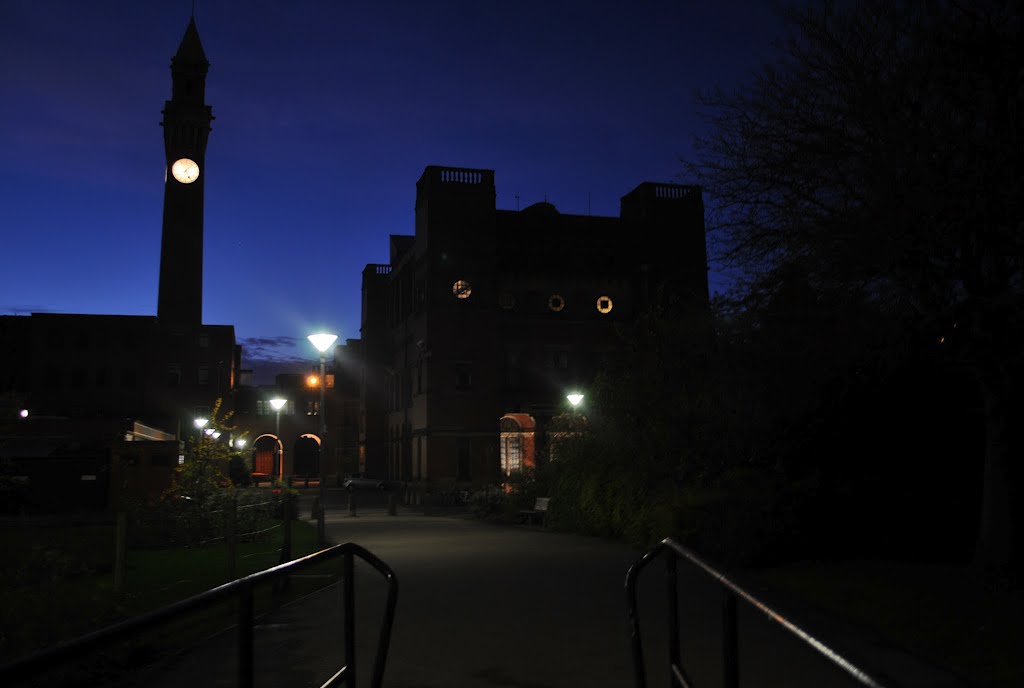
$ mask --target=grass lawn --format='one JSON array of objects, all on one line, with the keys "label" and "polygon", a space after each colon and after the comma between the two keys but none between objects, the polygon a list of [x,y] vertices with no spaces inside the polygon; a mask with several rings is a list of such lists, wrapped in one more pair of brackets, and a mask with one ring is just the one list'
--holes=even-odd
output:
[{"label": "grass lawn", "polygon": [[[144,612],[154,610],[242,576],[279,564],[283,532],[278,528],[260,540],[238,544],[235,576],[230,575],[228,550],[224,543],[193,548],[128,550],[124,595],[115,595],[113,574],[114,534],[113,526],[49,527],[42,526],[12,527],[0,526],[0,542],[6,555],[0,562],[0,581],[5,597],[0,613],[0,665],[63,641],[72,639]],[[175,622],[158,632],[160,648],[174,645],[173,636],[191,639],[203,637],[235,623],[231,603],[206,612],[193,614],[181,622]],[[292,521],[292,559],[317,551],[315,526],[302,520]],[[289,597],[305,594],[330,582],[328,578],[298,578],[290,582]],[[256,590],[256,614],[269,608],[270,590]],[[333,573],[340,570],[340,562],[317,566]]]},{"label": "grass lawn", "polygon": [[878,638],[981,686],[996,688],[1024,687],[1024,591],[977,578],[967,567],[937,564],[906,563],[887,561],[853,561],[849,562],[811,562],[760,570],[755,578],[770,588],[837,615]]}]

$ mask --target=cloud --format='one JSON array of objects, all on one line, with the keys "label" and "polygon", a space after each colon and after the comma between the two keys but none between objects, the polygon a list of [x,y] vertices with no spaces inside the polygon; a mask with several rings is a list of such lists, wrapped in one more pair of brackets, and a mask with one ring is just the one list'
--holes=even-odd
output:
[{"label": "cloud", "polygon": [[297,373],[307,371],[312,361],[306,356],[298,354],[296,347],[299,341],[296,337],[280,336],[278,337],[253,337],[240,340],[242,348],[242,367],[253,371],[253,385],[272,385],[276,375],[282,373]]}]

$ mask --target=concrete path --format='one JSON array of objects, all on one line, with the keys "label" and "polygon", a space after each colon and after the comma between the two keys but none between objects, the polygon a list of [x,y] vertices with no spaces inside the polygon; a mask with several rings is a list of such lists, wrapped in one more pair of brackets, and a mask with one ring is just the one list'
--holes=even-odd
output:
[{"label": "concrete path", "polygon": [[[390,516],[382,503],[363,506],[351,517],[340,494],[328,498],[327,534],[332,543],[355,542],[387,562],[400,582],[397,610],[383,685],[393,688],[567,688],[581,686],[633,687],[634,682],[624,581],[629,568],[642,553],[621,544],[523,526],[501,526],[455,516],[427,516],[403,507]],[[342,665],[342,611],[339,586],[334,586],[279,610],[256,629],[256,686],[319,686]],[[740,611],[741,686],[845,687],[859,684],[772,627],[761,614]],[[684,662],[696,686],[720,686],[719,592],[707,578],[682,568],[680,614]],[[153,688],[164,686],[235,686],[234,633],[212,638],[138,683]],[[668,686],[663,566],[652,564],[640,579],[640,599],[649,686]],[[358,686],[367,686],[386,592],[383,580],[364,563],[356,561]],[[902,655],[888,659],[878,654],[880,672],[895,685],[922,687],[954,686],[945,675]],[[848,638],[836,645],[839,650],[854,649]],[[307,502],[300,513],[309,516]]]}]

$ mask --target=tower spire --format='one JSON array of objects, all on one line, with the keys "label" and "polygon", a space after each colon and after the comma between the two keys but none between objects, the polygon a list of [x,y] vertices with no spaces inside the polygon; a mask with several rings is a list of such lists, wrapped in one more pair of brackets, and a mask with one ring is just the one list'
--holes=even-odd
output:
[{"label": "tower spire", "polygon": [[202,298],[204,187],[206,178],[205,151],[213,117],[211,107],[205,104],[205,83],[209,66],[193,16],[171,61],[172,97],[165,104],[162,121],[166,160],[166,173],[157,318],[160,322],[184,325],[202,325]]}]

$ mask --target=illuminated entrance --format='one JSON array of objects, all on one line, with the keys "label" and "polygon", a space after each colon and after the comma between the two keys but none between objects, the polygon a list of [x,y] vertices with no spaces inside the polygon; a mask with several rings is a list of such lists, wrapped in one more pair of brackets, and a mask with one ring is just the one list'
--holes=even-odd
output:
[{"label": "illuminated entrance", "polygon": [[535,436],[536,424],[532,416],[522,413],[514,413],[503,416],[500,421],[500,465],[502,480],[507,479],[511,475],[526,468],[532,468],[536,465],[535,452]]}]

